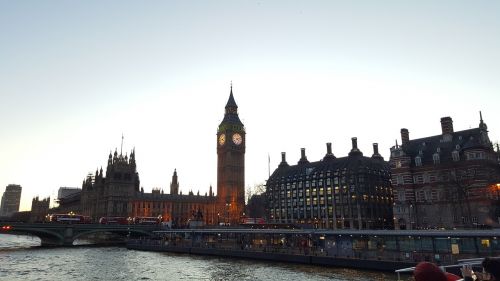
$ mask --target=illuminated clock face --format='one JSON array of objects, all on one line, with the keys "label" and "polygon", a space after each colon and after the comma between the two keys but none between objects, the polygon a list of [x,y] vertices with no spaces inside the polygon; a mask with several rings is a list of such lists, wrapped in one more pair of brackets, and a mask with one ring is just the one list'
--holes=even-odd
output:
[{"label": "illuminated clock face", "polygon": [[226,139],[225,134],[221,134],[219,137],[219,144],[222,145],[224,144]]},{"label": "illuminated clock face", "polygon": [[239,145],[242,143],[242,138],[240,134],[236,133],[234,133],[232,139],[234,144]]}]

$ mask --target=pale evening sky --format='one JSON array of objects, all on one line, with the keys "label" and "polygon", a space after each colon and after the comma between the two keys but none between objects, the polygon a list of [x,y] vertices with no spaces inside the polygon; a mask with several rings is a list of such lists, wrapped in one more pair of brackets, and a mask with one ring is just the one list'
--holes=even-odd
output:
[{"label": "pale evening sky", "polygon": [[168,189],[173,171],[177,167],[181,190],[205,193],[210,185],[216,186],[216,129],[223,117],[231,79],[240,116],[247,129],[246,186],[265,182],[268,175],[268,153],[271,158],[271,173],[280,162],[280,152],[285,151],[290,165],[298,161],[301,147],[305,147],[308,159],[313,162],[321,159],[326,151],[325,142],[332,142],[335,156],[345,156],[351,148],[350,137],[358,137],[359,146],[365,155],[372,155],[372,142],[377,142],[386,161],[402,127],[408,128],[412,139],[441,133],[439,117],[452,116],[456,131],[478,126],[481,109],[493,142],[500,140],[500,1],[124,1],[0,1],[0,193],[10,182],[23,186],[21,210],[30,210],[32,196],[54,196],[60,186],[80,187],[87,173],[106,165],[109,152],[119,147],[124,133],[124,152],[135,148],[141,185],[148,192],[154,187]]}]

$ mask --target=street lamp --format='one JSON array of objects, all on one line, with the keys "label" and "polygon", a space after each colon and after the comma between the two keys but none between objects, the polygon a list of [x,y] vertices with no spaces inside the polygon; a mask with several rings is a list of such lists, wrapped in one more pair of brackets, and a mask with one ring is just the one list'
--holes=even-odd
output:
[{"label": "street lamp", "polygon": [[231,203],[226,203],[226,216],[225,216],[227,220],[227,221],[226,223],[226,219],[224,223],[226,224],[224,225],[228,225],[230,221],[229,212],[230,214],[229,210],[231,206]]}]

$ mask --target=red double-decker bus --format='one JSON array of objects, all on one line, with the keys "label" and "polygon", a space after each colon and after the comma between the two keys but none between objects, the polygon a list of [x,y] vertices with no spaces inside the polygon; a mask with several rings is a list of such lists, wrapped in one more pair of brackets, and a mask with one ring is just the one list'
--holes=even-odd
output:
[{"label": "red double-decker bus", "polygon": [[156,217],[134,217],[132,221],[134,225],[135,224],[149,225],[156,224],[160,224],[162,220],[162,217],[160,216]]},{"label": "red double-decker bus", "polygon": [[99,224],[110,224],[125,225],[129,224],[129,218],[125,217],[101,217],[99,220]]},{"label": "red double-decker bus", "polygon": [[69,214],[51,214],[47,216],[47,218],[48,222],[55,223],[76,224],[86,224],[91,223],[91,219],[89,216],[85,216],[72,213],[67,213]]}]

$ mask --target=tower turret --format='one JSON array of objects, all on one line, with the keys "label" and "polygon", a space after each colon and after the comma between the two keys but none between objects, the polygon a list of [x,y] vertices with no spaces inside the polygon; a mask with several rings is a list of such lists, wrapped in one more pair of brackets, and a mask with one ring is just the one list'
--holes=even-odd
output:
[{"label": "tower turret", "polygon": [[177,173],[175,168],[173,173],[172,180],[170,186],[170,194],[174,194],[177,195],[179,191],[179,185]]},{"label": "tower turret", "polygon": [[479,114],[480,112],[480,121],[479,128],[483,130],[487,131],[487,127],[486,122],[485,124],[482,117],[482,113],[480,110]]}]

